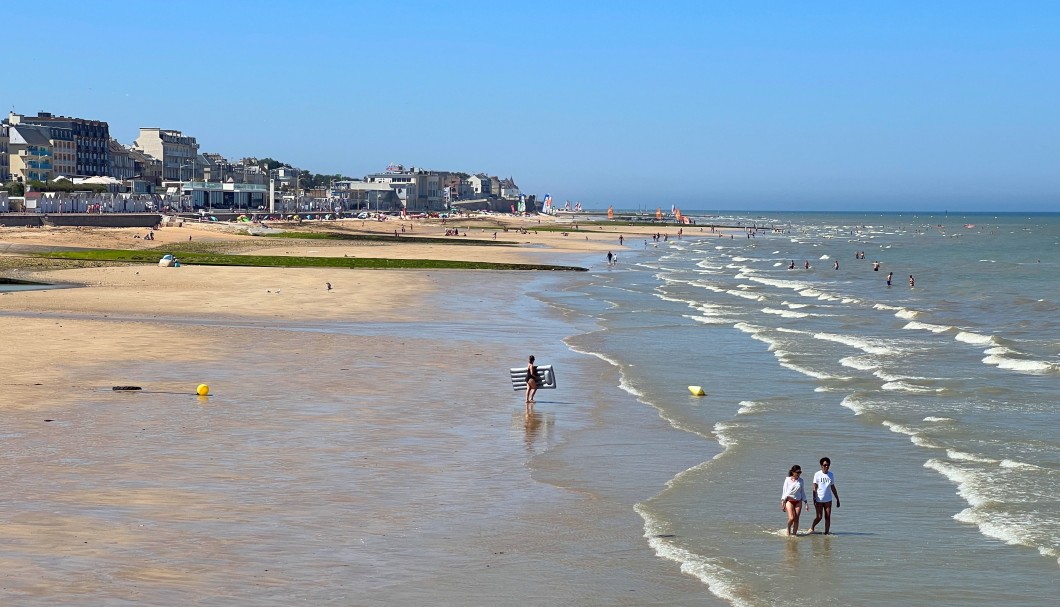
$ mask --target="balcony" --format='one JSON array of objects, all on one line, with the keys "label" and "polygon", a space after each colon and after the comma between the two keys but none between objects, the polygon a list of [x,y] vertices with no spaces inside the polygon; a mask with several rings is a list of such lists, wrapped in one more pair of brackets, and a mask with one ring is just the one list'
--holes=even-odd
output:
[{"label": "balcony", "polygon": [[48,161],[28,161],[26,164],[28,168],[32,169],[45,170],[49,171],[52,170],[52,164]]}]

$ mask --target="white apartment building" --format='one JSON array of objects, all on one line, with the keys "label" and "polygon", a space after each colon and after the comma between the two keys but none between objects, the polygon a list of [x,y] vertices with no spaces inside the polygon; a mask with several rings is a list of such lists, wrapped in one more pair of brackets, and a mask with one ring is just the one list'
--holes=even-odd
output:
[{"label": "white apartment building", "polygon": [[140,129],[139,135],[134,142],[134,148],[139,151],[160,161],[162,165],[162,181],[176,181],[193,180],[201,177],[201,169],[198,157],[199,145],[194,137],[186,136],[179,131],[162,129],[155,127],[145,127]]}]

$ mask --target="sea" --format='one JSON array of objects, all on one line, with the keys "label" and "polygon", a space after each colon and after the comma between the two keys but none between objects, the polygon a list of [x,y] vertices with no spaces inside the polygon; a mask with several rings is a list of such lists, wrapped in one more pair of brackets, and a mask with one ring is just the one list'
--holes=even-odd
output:
[{"label": "sea", "polygon": [[[535,295],[555,312],[583,320],[587,329],[564,339],[571,351],[605,362],[634,407],[653,413],[671,430],[665,439],[652,435],[652,459],[676,464],[663,476],[654,463],[652,483],[627,496],[639,517],[645,542],[658,558],[701,583],[720,605],[1055,605],[1060,591],[1060,249],[1060,215],[1017,213],[689,213],[695,224],[659,229],[660,239],[626,234],[614,266],[600,256],[585,275],[556,277]],[[788,538],[780,502],[781,486],[792,465],[802,466],[808,489],[822,457],[830,458],[840,505],[833,508],[831,533],[825,536],[823,521],[808,535],[814,512],[802,513],[798,535]],[[614,447],[614,475],[638,475],[638,458],[623,458],[620,443]],[[715,232],[711,225],[741,226],[735,234]],[[702,386],[705,396],[694,396],[687,386]],[[635,427],[627,429],[626,442],[637,441]]]}]

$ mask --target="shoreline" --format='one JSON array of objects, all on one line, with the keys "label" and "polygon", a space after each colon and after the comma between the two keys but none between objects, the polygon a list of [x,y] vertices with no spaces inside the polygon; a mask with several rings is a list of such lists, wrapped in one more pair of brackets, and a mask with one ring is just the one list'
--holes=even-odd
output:
[{"label": "shoreline", "polygon": [[[6,556],[14,580],[3,594],[24,605],[64,603],[88,588],[110,600],[161,601],[218,594],[268,604],[347,597],[368,605],[443,597],[464,604],[545,604],[559,601],[596,605],[600,596],[614,597],[613,604],[645,605],[645,597],[681,591],[701,598],[704,587],[652,553],[631,503],[598,487],[563,482],[594,475],[609,460],[608,448],[581,444],[583,437],[601,436],[600,413],[610,408],[619,418],[652,417],[613,385],[614,371],[568,347],[564,338],[592,325],[590,320],[555,315],[530,293],[569,280],[552,274],[422,271],[342,272],[298,269],[122,266],[60,270],[39,275],[82,281],[88,288],[6,293],[0,299],[0,329],[19,345],[19,361],[7,378],[13,470],[11,518],[0,530],[0,540],[17,547]],[[544,395],[529,418],[507,382],[507,367],[519,364],[529,350],[560,366],[561,389]],[[530,255],[547,259],[596,256],[594,249],[536,250]],[[193,541],[195,558],[207,562],[225,578],[195,568],[187,556],[170,549]],[[43,563],[58,556],[75,563],[62,584]],[[32,454],[46,447],[64,452],[64,463],[37,464]],[[113,395],[112,385],[144,385],[142,395]],[[62,539],[76,534],[96,550],[84,554]],[[137,521],[148,523],[163,543],[134,532]],[[90,583],[97,570],[119,581],[103,588]],[[323,517],[332,518],[328,543],[315,535]],[[197,383],[209,383],[212,396],[202,400],[192,394]],[[312,491],[320,507],[301,504],[302,491]],[[231,546],[217,540],[239,530],[243,538]],[[49,522],[28,514],[49,511]],[[33,589],[36,578],[53,587]],[[287,565],[272,561],[286,553]]]}]

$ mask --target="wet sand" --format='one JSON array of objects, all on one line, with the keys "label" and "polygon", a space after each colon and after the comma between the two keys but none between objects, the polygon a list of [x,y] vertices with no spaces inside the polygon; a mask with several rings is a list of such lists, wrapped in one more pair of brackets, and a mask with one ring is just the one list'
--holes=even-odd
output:
[{"label": "wet sand", "polygon": [[[717,604],[700,584],[652,554],[632,505],[682,463],[652,461],[647,449],[636,474],[618,478],[608,475],[614,457],[630,457],[631,428],[641,444],[674,438],[665,424],[618,389],[610,366],[566,349],[562,338],[590,327],[584,319],[573,324],[527,295],[535,289],[556,288],[562,277],[510,272],[334,270],[127,266],[47,272],[31,276],[90,287],[0,294],[0,333],[5,339],[4,509],[0,516],[0,596],[5,604],[224,604],[287,605],[299,601],[315,604]],[[511,390],[506,368],[521,365],[529,352],[558,367],[561,390],[541,391],[533,415],[525,415],[521,395]],[[574,248],[556,234],[523,259],[566,263],[612,245],[613,233]],[[495,251],[469,246],[462,254],[494,259]],[[114,385],[140,385],[142,392],[113,392]],[[194,396],[198,383],[210,384],[211,397]]]}]

